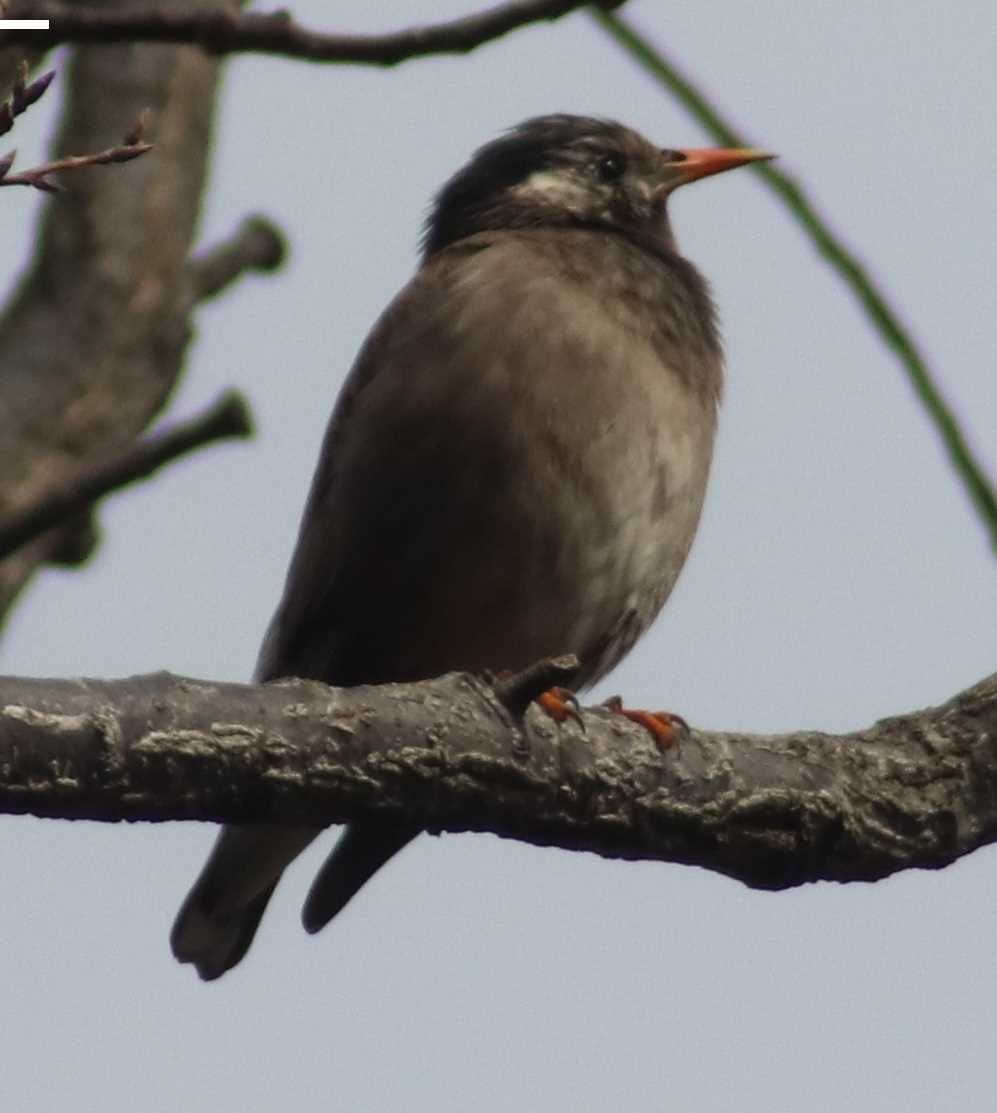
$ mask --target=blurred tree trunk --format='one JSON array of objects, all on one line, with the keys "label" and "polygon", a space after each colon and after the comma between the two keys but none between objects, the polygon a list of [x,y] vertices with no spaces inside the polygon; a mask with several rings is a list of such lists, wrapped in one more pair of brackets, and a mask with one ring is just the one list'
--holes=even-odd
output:
[{"label": "blurred tree trunk", "polygon": [[[149,136],[156,148],[143,158],[119,167],[76,170],[65,192],[48,198],[42,208],[34,254],[0,317],[0,518],[33,505],[50,491],[135,442],[161,410],[177,382],[191,331],[190,316],[196,297],[188,261],[205,180],[220,63],[195,47],[128,45],[76,47],[56,80],[62,102],[52,155],[97,151],[117,143],[146,107],[152,112]],[[48,562],[77,563],[89,557],[98,539],[91,512],[86,511],[40,536],[0,562],[0,623],[31,576]],[[12,46],[0,53],[0,81],[8,91],[18,61],[31,52]],[[222,7],[218,0],[196,0],[194,7]]]}]

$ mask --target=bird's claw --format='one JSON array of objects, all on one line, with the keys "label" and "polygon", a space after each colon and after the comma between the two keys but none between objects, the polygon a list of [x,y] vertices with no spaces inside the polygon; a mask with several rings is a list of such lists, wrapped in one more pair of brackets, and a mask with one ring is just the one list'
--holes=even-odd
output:
[{"label": "bird's claw", "polygon": [[561,687],[553,687],[542,693],[536,701],[545,713],[558,724],[572,718],[584,733],[585,727],[581,714],[581,708],[577,697],[571,690]]},{"label": "bird's claw", "polygon": [[631,709],[624,707],[621,696],[611,696],[601,705],[614,713],[619,714],[644,727],[651,735],[659,749],[663,751],[677,745],[681,734],[687,734],[690,728],[686,720],[679,715],[666,711],[658,711],[652,712],[640,709]]}]

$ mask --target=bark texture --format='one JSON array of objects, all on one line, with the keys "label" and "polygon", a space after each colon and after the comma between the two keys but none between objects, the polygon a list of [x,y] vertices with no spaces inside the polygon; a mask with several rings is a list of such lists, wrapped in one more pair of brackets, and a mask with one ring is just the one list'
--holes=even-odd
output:
[{"label": "bark texture", "polygon": [[559,728],[532,708],[523,721],[508,710],[489,683],[461,673],[422,683],[335,689],[313,682],[291,681],[257,687],[193,680],[162,673],[113,681],[0,678],[0,811],[66,818],[334,823],[378,814],[415,820],[430,831],[488,831],[541,845],[588,850],[608,857],[653,859],[699,865],[769,890],[817,880],[874,880],[909,867],[938,868],[997,838],[997,673],[939,706],[881,721],[866,730],[841,736],[811,732],[772,736],[692,731],[677,748],[661,754],[645,731],[601,708],[584,711],[584,730],[570,721]]}]

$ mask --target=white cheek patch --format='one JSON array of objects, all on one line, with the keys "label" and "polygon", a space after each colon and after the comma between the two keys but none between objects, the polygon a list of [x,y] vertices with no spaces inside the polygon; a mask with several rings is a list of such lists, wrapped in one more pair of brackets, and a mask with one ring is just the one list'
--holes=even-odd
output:
[{"label": "white cheek patch", "polygon": [[575,211],[584,211],[592,208],[592,199],[591,190],[582,185],[574,176],[563,171],[543,170],[534,172],[512,191],[516,196],[535,199],[551,205]]}]

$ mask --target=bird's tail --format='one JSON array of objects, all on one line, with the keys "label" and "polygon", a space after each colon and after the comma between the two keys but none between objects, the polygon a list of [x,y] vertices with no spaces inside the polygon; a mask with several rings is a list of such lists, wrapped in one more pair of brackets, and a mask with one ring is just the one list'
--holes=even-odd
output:
[{"label": "bird's tail", "polygon": [[179,911],[171,933],[172,951],[181,963],[194,963],[202,980],[212,980],[219,977],[238,963],[249,948],[269,899],[286,866],[321,832],[320,827],[254,826],[224,826],[201,873]]},{"label": "bird's tail", "polygon": [[419,833],[419,828],[406,823],[378,821],[349,824],[313,882],[302,912],[302,922],[309,933],[316,933],[335,916],[377,870]]}]

